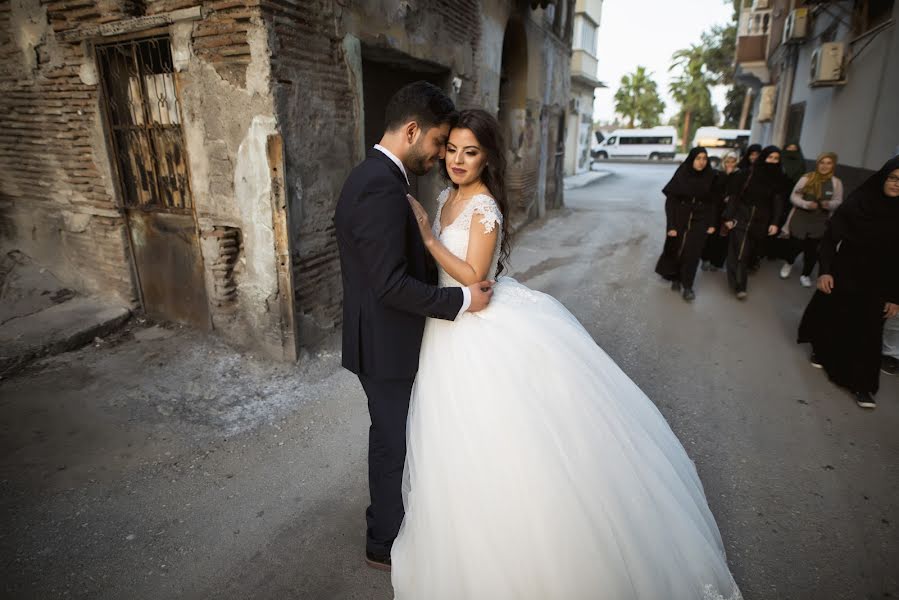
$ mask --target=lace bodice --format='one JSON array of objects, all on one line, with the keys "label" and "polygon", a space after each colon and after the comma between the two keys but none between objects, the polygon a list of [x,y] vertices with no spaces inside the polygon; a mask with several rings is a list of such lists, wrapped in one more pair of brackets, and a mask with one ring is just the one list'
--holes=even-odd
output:
[{"label": "lace bodice", "polygon": [[[458,258],[465,260],[469,242],[471,223],[476,214],[482,217],[477,221],[482,224],[487,232],[491,232],[496,226],[500,225],[500,230],[487,278],[491,280],[495,278],[499,258],[502,234],[502,214],[495,200],[488,195],[480,194],[473,196],[463,210],[454,221],[445,227],[441,229],[441,220],[442,210],[453,188],[448,187],[438,196],[437,205],[437,210],[433,225],[434,235]],[[451,277],[444,269],[440,267],[438,283],[439,287],[460,287],[462,284]]]}]

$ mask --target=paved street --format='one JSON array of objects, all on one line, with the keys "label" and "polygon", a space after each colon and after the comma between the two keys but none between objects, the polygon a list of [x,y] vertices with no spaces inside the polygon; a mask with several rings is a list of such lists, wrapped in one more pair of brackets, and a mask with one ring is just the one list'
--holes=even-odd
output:
[{"label": "paved street", "polygon": [[[390,599],[389,576],[362,567],[367,415],[359,382],[340,369],[336,341],[330,340],[296,367],[270,364],[183,329],[135,324],[130,330],[84,350],[45,360],[0,385],[0,490],[5,524],[0,530],[4,598],[249,598]],[[664,235],[662,188],[675,165],[604,163],[598,167],[612,174],[588,186],[566,192],[567,207],[543,223],[526,229],[514,242],[511,268],[517,279],[557,297],[571,309],[600,344],[657,404],[697,465],[728,550],[731,567],[747,599],[873,599],[899,596],[899,435],[899,379],[884,376],[877,411],[865,413],[807,362],[807,348],[795,345],[795,329],[811,291],[779,278],[770,262],[750,282],[748,303],[738,303],[727,291],[723,273],[699,273],[696,302],[688,305],[652,272]]]}]

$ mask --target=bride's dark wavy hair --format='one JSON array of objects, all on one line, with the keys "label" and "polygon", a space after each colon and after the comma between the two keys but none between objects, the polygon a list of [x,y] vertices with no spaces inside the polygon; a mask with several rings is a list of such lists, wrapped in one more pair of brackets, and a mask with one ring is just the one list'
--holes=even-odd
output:
[{"label": "bride's dark wavy hair", "polygon": [[[468,109],[460,112],[452,128],[468,129],[473,133],[487,157],[486,164],[480,176],[481,180],[488,189],[498,205],[502,216],[500,252],[497,269],[497,277],[505,268],[505,264],[509,257],[511,248],[509,230],[509,210],[505,187],[506,158],[505,153],[506,148],[499,123],[493,115],[481,109]],[[445,159],[440,161],[440,169],[443,176],[449,180]],[[451,183],[454,189],[458,187],[455,183]]]}]

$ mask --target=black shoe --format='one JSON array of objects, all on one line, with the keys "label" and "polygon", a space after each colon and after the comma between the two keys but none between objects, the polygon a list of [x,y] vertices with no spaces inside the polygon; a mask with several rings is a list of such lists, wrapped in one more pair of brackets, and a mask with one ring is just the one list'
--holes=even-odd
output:
[{"label": "black shoe", "polygon": [[382,555],[374,553],[370,551],[366,551],[366,565],[374,569],[390,572],[392,568],[390,555]]},{"label": "black shoe", "polygon": [[881,371],[886,374],[892,375],[896,375],[899,371],[899,360],[891,356],[883,355],[881,363]]},{"label": "black shoe", "polygon": [[682,296],[685,301],[689,302],[695,299],[695,295],[694,291],[690,288],[685,287],[683,290]]},{"label": "black shoe", "polygon": [[810,364],[814,367],[820,369],[824,368],[822,364],[814,352],[810,357]]},{"label": "black shoe", "polygon": [[671,290],[676,291],[680,291],[681,289],[681,282],[679,281],[673,281],[671,284]]},{"label": "black shoe", "polygon": [[863,408],[872,409],[876,408],[876,402],[874,398],[870,393],[866,392],[854,392],[856,402],[859,406]]},{"label": "black shoe", "polygon": [[704,271],[708,271],[712,268],[711,265],[710,261],[707,260],[703,260],[701,264],[701,270]]}]

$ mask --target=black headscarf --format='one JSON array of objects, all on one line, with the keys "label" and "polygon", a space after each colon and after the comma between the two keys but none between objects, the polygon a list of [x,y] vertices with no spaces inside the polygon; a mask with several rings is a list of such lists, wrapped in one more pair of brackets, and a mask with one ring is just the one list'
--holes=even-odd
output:
[{"label": "black headscarf", "polygon": [[738,163],[737,168],[743,170],[747,169],[753,164],[749,160],[749,155],[755,152],[761,152],[763,147],[759,144],[752,144],[747,147],[740,160]]},{"label": "black headscarf", "polygon": [[794,185],[806,172],[805,160],[801,148],[797,142],[790,142],[786,145],[796,145],[797,150],[784,150],[781,154],[781,163],[787,176]]},{"label": "black headscarf", "polygon": [[766,162],[767,157],[774,153],[783,154],[778,146],[769,145],[763,149],[756,160],[752,165],[751,171],[752,173],[751,186],[764,186],[770,189],[782,192],[784,188],[788,185],[783,169],[780,163],[770,163]]},{"label": "black headscarf", "polygon": [[766,146],[760,153],[757,159],[747,168],[737,171],[734,176],[728,180],[728,194],[733,197],[740,196],[748,204],[756,204],[769,198],[774,194],[783,197],[788,191],[789,183],[780,165],[766,162],[767,157],[774,152],[781,153],[780,149],[775,146]]},{"label": "black headscarf", "polygon": [[681,196],[701,198],[708,195],[715,181],[715,173],[708,162],[702,171],[696,171],[693,167],[694,160],[700,154],[709,154],[704,147],[699,146],[692,149],[673,175],[671,179],[662,190],[666,196]]},{"label": "black headscarf", "polygon": [[[899,155],[885,163],[882,168],[851,193],[846,200],[839,208],[831,221],[832,234],[837,241],[848,240],[866,246],[889,248],[899,251],[899,198],[889,198],[884,192],[884,185],[887,177],[893,171],[899,169]],[[890,260],[899,260],[899,256],[895,256]]]}]

